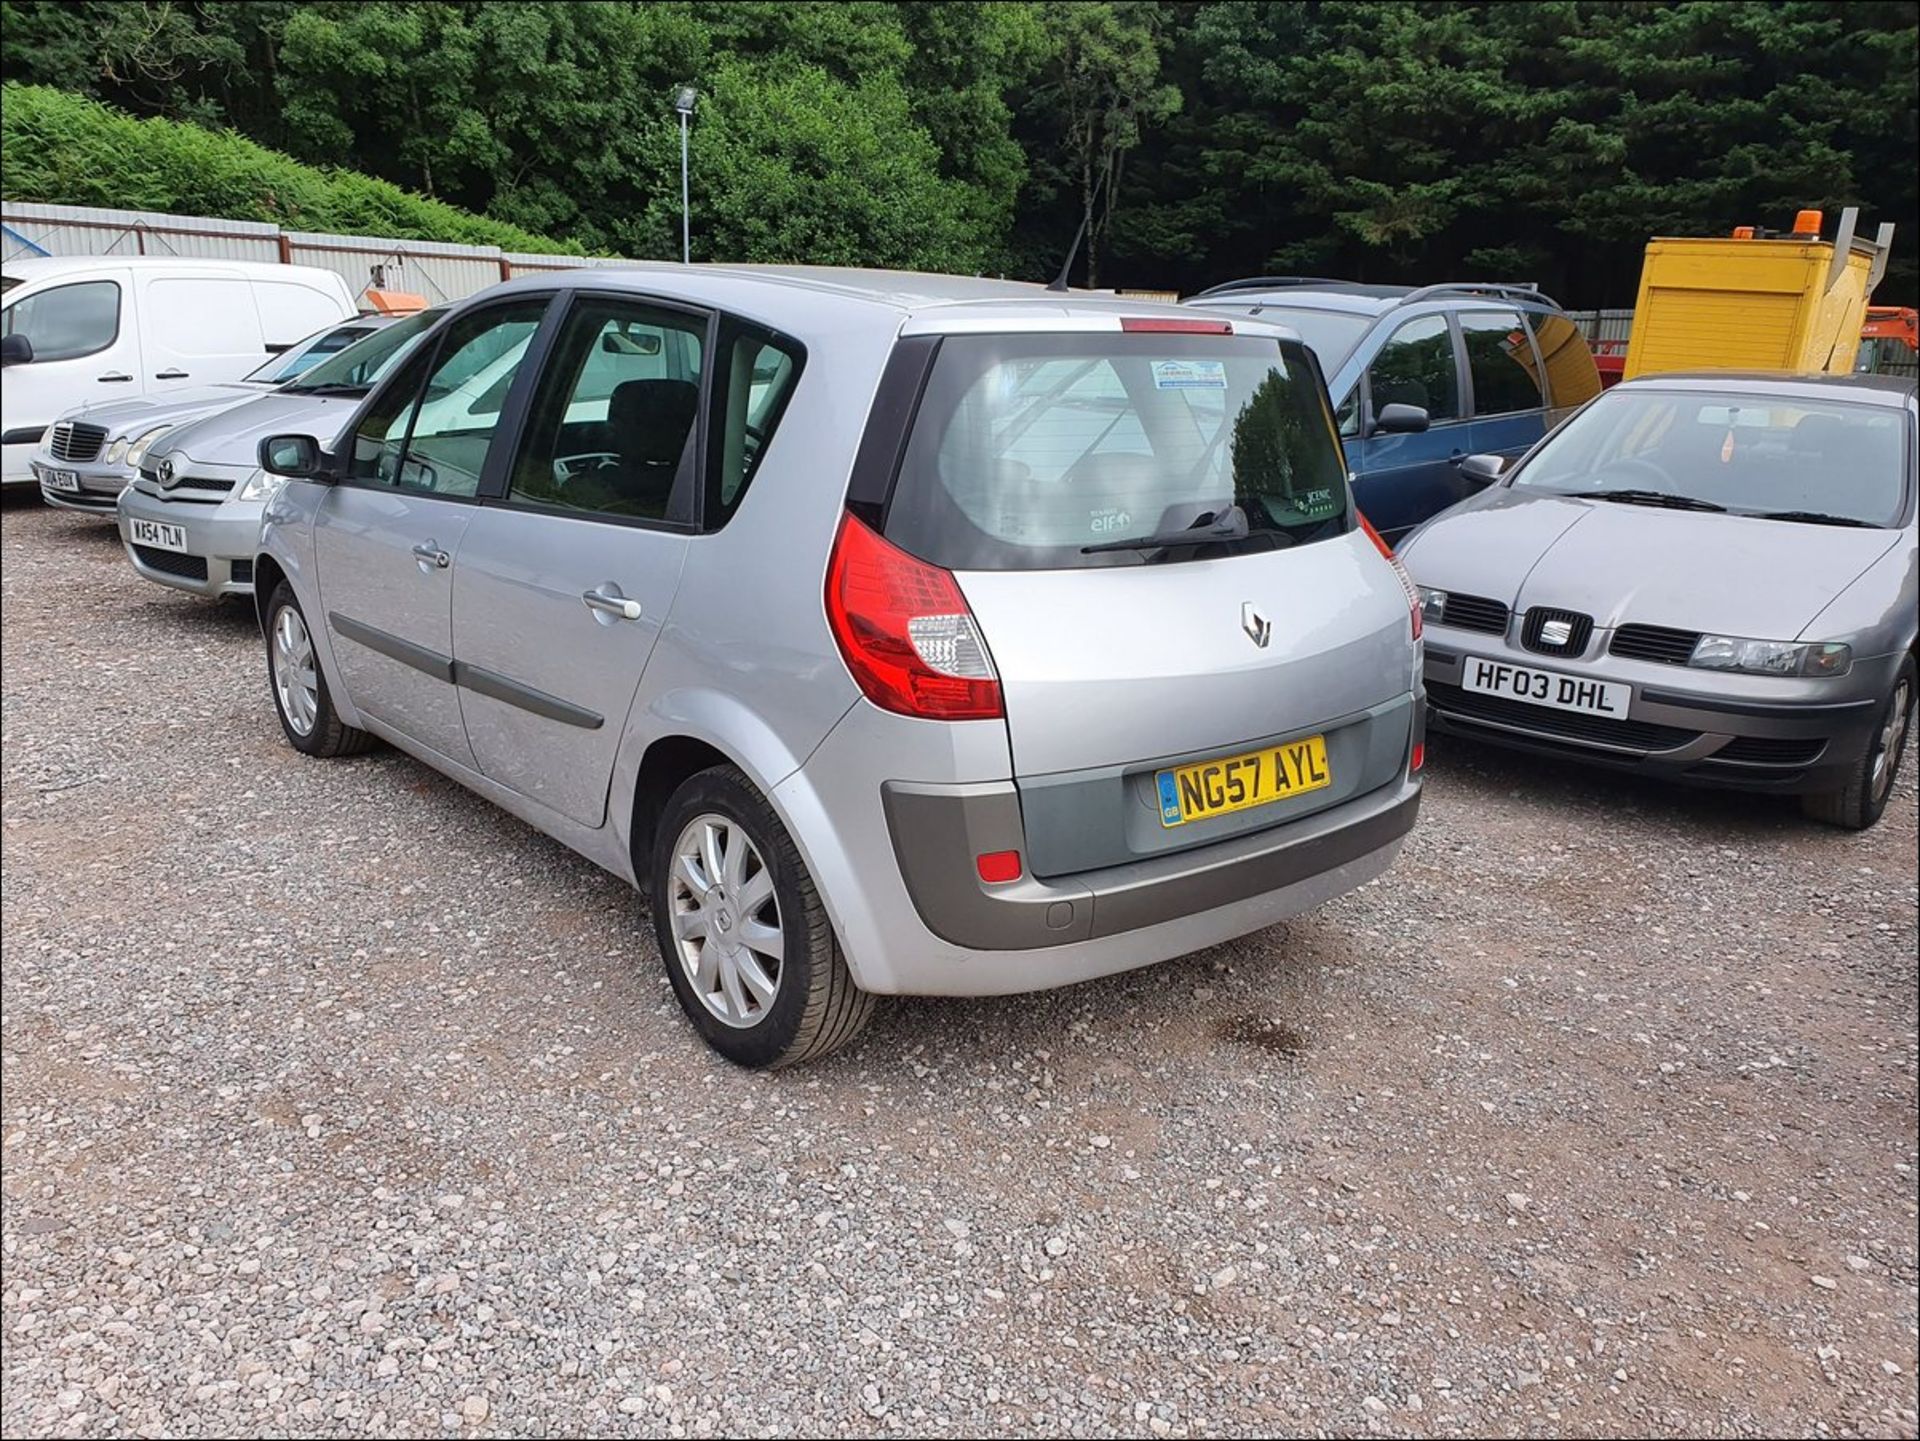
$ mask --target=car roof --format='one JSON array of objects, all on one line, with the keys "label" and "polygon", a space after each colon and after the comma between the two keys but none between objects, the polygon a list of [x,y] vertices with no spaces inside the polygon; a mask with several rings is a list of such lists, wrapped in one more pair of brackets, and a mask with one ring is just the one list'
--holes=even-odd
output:
[{"label": "car roof", "polygon": [[[490,290],[487,295],[553,288],[632,288],[658,294],[650,283],[666,277],[686,283],[668,288],[686,296],[724,286],[736,296],[743,287],[773,301],[810,298],[886,308],[907,320],[926,319],[939,328],[1045,327],[1066,318],[1081,321],[1156,316],[1193,322],[1193,309],[1172,303],[1127,297],[1105,290],[1052,290],[1039,283],[908,271],[818,266],[642,262],[629,265],[584,267],[516,278]],[[1258,334],[1299,338],[1283,325],[1257,322]]]},{"label": "car roof", "polygon": [[1412,293],[1414,287],[1338,282],[1329,282],[1323,285],[1278,287],[1271,289],[1249,289],[1190,297],[1189,303],[1196,306],[1254,309],[1273,307],[1324,310],[1368,316],[1376,316],[1397,306],[1403,297]]},{"label": "car roof", "polygon": [[0,272],[23,281],[98,268],[126,268],[136,270],[207,269],[266,274],[286,274],[290,271],[310,272],[324,267],[283,265],[279,262],[184,256],[126,256],[115,254],[61,256],[26,256],[8,259],[0,267]]},{"label": "car roof", "polygon": [[1909,377],[1863,373],[1790,373],[1728,370],[1679,372],[1635,377],[1612,388],[1616,392],[1645,390],[1742,392],[1791,399],[1846,399],[1869,404],[1897,406],[1915,401],[1916,379]]}]

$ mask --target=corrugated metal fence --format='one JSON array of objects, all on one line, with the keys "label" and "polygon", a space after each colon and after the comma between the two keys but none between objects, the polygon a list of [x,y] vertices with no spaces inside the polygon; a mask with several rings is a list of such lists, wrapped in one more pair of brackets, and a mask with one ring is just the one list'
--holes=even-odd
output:
[{"label": "corrugated metal fence", "polygon": [[627,263],[613,259],[501,251],[499,247],[286,231],[272,224],[113,209],[6,202],[0,205],[4,244],[0,257],[8,261],[33,255],[155,255],[304,264],[340,273],[356,296],[372,285],[375,266],[382,269],[385,288],[420,293],[432,302],[457,300],[514,275]]}]

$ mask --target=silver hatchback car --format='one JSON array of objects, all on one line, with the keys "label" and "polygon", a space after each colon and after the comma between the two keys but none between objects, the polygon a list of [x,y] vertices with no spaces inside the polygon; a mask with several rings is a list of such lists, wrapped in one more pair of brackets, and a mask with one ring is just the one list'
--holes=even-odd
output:
[{"label": "silver hatchback car", "polygon": [[1294,916],[1383,872],[1416,818],[1423,752],[1418,609],[1410,583],[1354,511],[1322,377],[1297,337],[1257,321],[995,281],[825,269],[662,266],[510,281],[464,304],[366,401],[332,450],[305,434],[267,437],[259,463],[289,481],[268,504],[255,571],[272,693],[289,741],[310,756],[344,756],[384,737],[646,891],[664,965],[683,1008],[708,1042],[735,1063],[769,1067],[825,1055],[858,1032],[879,993],[982,995],[1056,987],[1178,956]]}]

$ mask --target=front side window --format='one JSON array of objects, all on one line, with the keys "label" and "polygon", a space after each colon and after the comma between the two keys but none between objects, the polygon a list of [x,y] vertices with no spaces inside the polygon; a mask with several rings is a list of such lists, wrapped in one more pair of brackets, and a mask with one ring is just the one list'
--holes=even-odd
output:
[{"label": "front side window", "polygon": [[624,300],[587,297],[575,302],[540,383],[510,485],[510,499],[612,517],[681,523],[693,520],[696,435],[706,322],[700,318]]},{"label": "front side window", "polygon": [[1433,423],[1460,418],[1458,373],[1449,329],[1445,315],[1432,315],[1412,320],[1398,328],[1378,352],[1369,369],[1370,404],[1375,417],[1387,404],[1408,404],[1425,410]]},{"label": "front side window", "polygon": [[[1344,532],[1350,525],[1344,462],[1321,384],[1303,345],[1252,337],[1110,334],[955,336],[941,342],[884,521],[887,538],[920,557],[952,570],[1050,569],[1135,564],[1291,546]],[[1162,535],[1201,528],[1243,533],[1244,538],[1201,550],[1153,543]]]},{"label": "front side window", "polygon": [[1534,350],[1520,315],[1514,311],[1469,311],[1458,315],[1472,378],[1475,414],[1482,417],[1542,409],[1545,404]]},{"label": "front side window", "polygon": [[24,335],[32,345],[34,362],[74,359],[107,349],[117,339],[119,324],[120,287],[113,281],[93,281],[53,287],[12,302],[0,318],[0,335]]},{"label": "front side window", "polygon": [[450,325],[436,349],[404,367],[401,380],[383,396],[356,432],[350,470],[353,480],[462,498],[475,496],[508,389],[545,311],[545,297],[489,307],[460,317]]},{"label": "front side window", "polygon": [[1890,527],[1904,514],[1913,473],[1906,414],[1899,408],[1735,392],[1647,390],[1610,391],[1572,419],[1514,475],[1517,488],[1643,504],[1685,503],[1750,515]]}]

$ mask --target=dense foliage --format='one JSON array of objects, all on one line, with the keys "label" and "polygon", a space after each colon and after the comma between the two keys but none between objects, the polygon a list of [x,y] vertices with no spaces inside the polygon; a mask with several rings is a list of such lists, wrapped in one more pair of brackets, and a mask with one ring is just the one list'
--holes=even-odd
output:
[{"label": "dense foliage", "polygon": [[0,113],[7,197],[270,222],[297,230],[494,245],[510,251],[579,252],[578,245],[562,243],[410,193],[395,184],[352,172],[304,165],[235,134],[162,119],[136,120],[83,97],[45,87],[8,83]]},{"label": "dense foliage", "polygon": [[[0,0],[0,73],[105,99],[131,113],[226,127],[305,162],[352,165],[384,181],[593,251],[662,256],[677,253],[679,148],[668,92],[689,80],[702,89],[693,138],[695,257],[839,260],[1050,276],[1084,216],[1092,238],[1076,279],[1185,290],[1226,276],[1286,269],[1391,280],[1475,276],[1538,279],[1573,304],[1627,304],[1648,235],[1719,233],[1739,223],[1784,224],[1799,207],[1861,205],[1864,221],[1902,227],[1883,299],[1913,301],[1919,240],[1916,11],[1906,0],[1548,0],[1535,4],[1283,0],[804,4],[792,3],[355,0]],[[107,197],[98,140],[80,162],[25,157],[9,113],[3,187],[10,197],[124,203],[258,215],[260,190],[215,167],[255,208],[203,201],[211,180],[166,197],[159,175]]]}]

